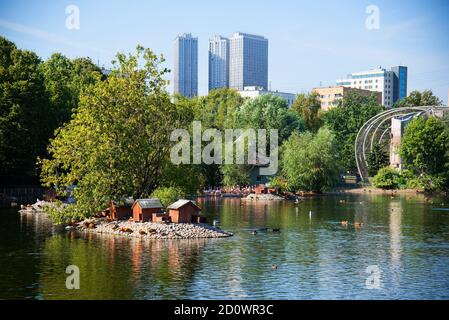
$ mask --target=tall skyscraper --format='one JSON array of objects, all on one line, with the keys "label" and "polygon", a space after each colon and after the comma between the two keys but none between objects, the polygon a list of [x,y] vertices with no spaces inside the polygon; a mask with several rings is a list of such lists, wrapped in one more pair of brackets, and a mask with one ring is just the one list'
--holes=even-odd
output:
[{"label": "tall skyscraper", "polygon": [[241,91],[248,86],[262,87],[264,90],[268,90],[268,39],[260,36],[242,33],[234,33],[230,40],[230,58],[229,87]]},{"label": "tall skyscraper", "polygon": [[209,91],[215,89],[221,88],[225,88],[229,87],[229,39],[220,36],[216,36],[209,40],[209,79],[208,84]]},{"label": "tall skyscraper", "polygon": [[189,33],[178,36],[174,41],[174,94],[178,93],[186,97],[192,97],[198,95],[198,39]]},{"label": "tall skyscraper", "polygon": [[363,89],[382,93],[382,105],[388,107],[392,107],[395,102],[407,96],[407,67],[399,66],[391,68],[391,71],[381,68],[374,69],[366,71],[353,73],[348,75],[347,79],[337,80],[337,85],[353,88]]}]

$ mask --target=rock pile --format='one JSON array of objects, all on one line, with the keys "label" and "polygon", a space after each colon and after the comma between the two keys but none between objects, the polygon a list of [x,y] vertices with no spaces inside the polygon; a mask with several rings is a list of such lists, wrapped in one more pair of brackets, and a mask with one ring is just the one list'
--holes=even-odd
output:
[{"label": "rock pile", "polygon": [[66,228],[68,230],[75,230],[83,232],[87,232],[118,235],[130,237],[136,237],[152,239],[185,239],[208,238],[219,238],[232,236],[233,234],[205,224],[198,224],[176,223],[165,224],[148,222],[116,221],[109,222],[104,218],[90,218]]}]

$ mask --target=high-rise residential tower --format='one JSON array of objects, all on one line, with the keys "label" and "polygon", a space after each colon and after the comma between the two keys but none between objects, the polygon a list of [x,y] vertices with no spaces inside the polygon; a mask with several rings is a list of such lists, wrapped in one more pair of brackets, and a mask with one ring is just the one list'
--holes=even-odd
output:
[{"label": "high-rise residential tower", "polygon": [[209,91],[215,89],[221,88],[225,88],[229,87],[229,54],[230,48],[229,39],[220,36],[216,36],[209,40],[209,60],[208,68],[209,66],[208,85]]},{"label": "high-rise residential tower", "polygon": [[389,71],[379,67],[379,68],[361,72],[352,73],[345,79],[341,80],[337,80],[337,85],[342,86],[380,92],[382,93],[382,105],[391,108],[395,102],[407,96],[407,67],[399,66],[398,67],[394,67]]},{"label": "high-rise residential tower", "polygon": [[198,39],[189,33],[178,36],[174,41],[174,94],[178,93],[186,97],[195,97],[198,93]]},{"label": "high-rise residential tower", "polygon": [[234,33],[230,40],[230,56],[229,79],[229,87],[241,91],[247,86],[261,87],[265,90],[268,90],[268,39],[261,36],[254,35],[243,33]]}]

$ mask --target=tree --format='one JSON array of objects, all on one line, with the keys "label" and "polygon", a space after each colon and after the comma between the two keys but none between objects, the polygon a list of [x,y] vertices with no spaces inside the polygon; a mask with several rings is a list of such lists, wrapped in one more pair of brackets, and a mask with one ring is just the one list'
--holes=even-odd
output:
[{"label": "tree", "polygon": [[319,99],[319,95],[314,92],[309,94],[298,94],[294,102],[291,107],[294,111],[295,110],[304,121],[305,129],[313,132],[317,132],[321,125],[320,112],[321,107],[321,103]]},{"label": "tree", "polygon": [[289,109],[286,101],[281,97],[269,94],[265,94],[254,99],[247,100],[238,110],[236,117],[236,121],[235,128],[240,128],[245,129],[250,128],[255,130],[262,129],[278,129],[279,141],[280,144],[287,139],[295,131],[300,132],[304,131],[304,121],[293,111]]},{"label": "tree", "polygon": [[44,85],[44,79],[39,69],[40,60],[33,52],[17,49],[15,44],[0,36],[0,161],[0,180],[10,183],[31,181],[36,172],[36,157],[45,154],[45,149],[51,129],[48,126],[46,104],[47,100]]},{"label": "tree", "polygon": [[216,128],[220,130],[228,128],[234,128],[236,111],[243,104],[244,100],[236,90],[225,88],[211,90],[207,96],[198,98],[195,104],[195,120],[201,121],[203,128]]},{"label": "tree", "polygon": [[55,129],[70,119],[72,113],[78,106],[80,94],[88,87],[101,79],[101,69],[94,65],[89,58],[79,58],[71,60],[59,53],[55,53],[40,66],[45,80],[45,86],[49,99],[49,107],[48,112],[52,115],[53,119],[52,127]]},{"label": "tree", "polygon": [[383,146],[379,143],[375,144],[374,144],[372,151],[369,154],[367,158],[368,170],[369,175],[372,176],[376,175],[379,170],[384,167],[388,166],[389,162],[389,157]]},{"label": "tree", "polygon": [[330,128],[335,133],[339,156],[342,160],[342,164],[345,171],[356,172],[356,166],[354,150],[354,145],[357,134],[359,130],[367,120],[384,110],[383,107],[377,103],[376,97],[373,95],[368,97],[362,96],[354,92],[350,92],[339,102],[338,106],[327,111],[322,116],[324,124]]},{"label": "tree", "polygon": [[449,171],[449,130],[442,121],[432,115],[427,119],[420,117],[413,120],[406,126],[400,147],[400,156],[405,166],[416,173],[421,174],[437,175]]},{"label": "tree", "polygon": [[[287,102],[282,98],[274,95],[266,94],[253,99],[246,100],[242,106],[236,110],[235,117],[235,123],[234,128],[243,129],[253,129],[257,135],[257,130],[262,129],[267,130],[267,148],[268,150],[270,141],[269,134],[269,129],[278,129],[278,143],[281,144],[294,132],[302,132],[304,129],[304,124],[301,118],[294,112],[289,110]],[[247,185],[250,181],[250,171],[253,166],[246,164],[229,164],[221,166],[221,172],[223,176],[223,180],[224,184],[229,186],[234,185]],[[246,143],[245,147],[249,146]]]},{"label": "tree", "polygon": [[[186,128],[193,118],[193,110],[171,103],[164,78],[168,70],[160,65],[164,62],[164,57],[158,57],[149,49],[138,46],[135,55],[117,54],[113,70],[105,82],[97,82],[81,95],[79,106],[71,121],[58,131],[57,136],[51,142],[49,149],[50,158],[43,160],[41,181],[48,186],[56,186],[59,192],[63,193],[67,186],[76,185],[74,192],[76,204],[67,206],[65,218],[69,219],[72,216],[85,217],[103,209],[110,200],[131,196],[138,198],[148,196],[159,186],[168,162],[171,145],[170,136],[171,131],[176,128]],[[138,65],[143,60],[143,66]]]},{"label": "tree", "polygon": [[428,106],[437,106],[442,105],[442,101],[437,97],[433,93],[431,90],[425,90],[422,92],[415,90],[410,93],[406,98],[400,100],[395,103],[394,107],[405,107]]},{"label": "tree", "polygon": [[[241,105],[243,104],[244,100],[236,90],[225,88],[211,90],[207,96],[191,99],[193,100],[188,99],[193,106],[195,113],[195,120],[201,121],[202,129],[203,131],[210,128],[214,128],[223,131],[228,128],[234,128],[236,112]],[[199,171],[205,180],[205,184],[210,187],[216,187],[222,184],[222,174],[219,164],[201,164],[199,167]]]},{"label": "tree", "polygon": [[335,135],[328,128],[321,128],[316,135],[309,132],[301,133],[303,134],[293,133],[283,146],[282,159],[282,172],[288,183],[289,189],[293,191],[308,191],[321,192],[333,186],[338,180],[340,167],[339,166],[339,160]]}]

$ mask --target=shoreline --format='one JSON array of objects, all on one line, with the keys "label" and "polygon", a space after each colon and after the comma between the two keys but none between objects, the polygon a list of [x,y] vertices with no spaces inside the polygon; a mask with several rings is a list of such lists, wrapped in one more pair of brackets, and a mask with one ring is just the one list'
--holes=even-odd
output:
[{"label": "shoreline", "polygon": [[225,238],[233,236],[233,234],[212,226],[205,224],[177,223],[164,224],[151,222],[134,222],[125,220],[117,221],[107,221],[106,218],[88,218],[74,225],[64,228],[68,231],[76,231],[88,233],[106,234],[147,239],[189,239],[212,238]]}]

